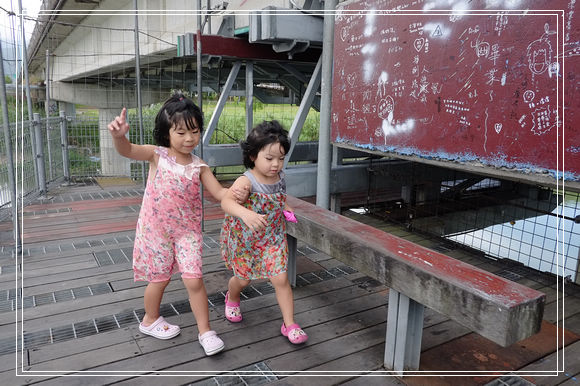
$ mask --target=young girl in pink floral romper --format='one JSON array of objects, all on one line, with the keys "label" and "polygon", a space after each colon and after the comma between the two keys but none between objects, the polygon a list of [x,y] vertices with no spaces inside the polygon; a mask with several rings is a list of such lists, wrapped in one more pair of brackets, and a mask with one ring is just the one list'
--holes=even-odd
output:
[{"label": "young girl in pink floral romper", "polygon": [[290,147],[287,131],[276,121],[262,123],[253,129],[242,144],[244,165],[249,169],[233,183],[232,189],[250,189],[250,195],[243,206],[237,204],[232,192],[227,192],[222,202],[222,207],[226,213],[221,233],[221,244],[222,254],[227,266],[233,270],[233,276],[229,281],[226,296],[225,315],[230,322],[240,322],[242,318],[240,306],[240,293],[253,279],[268,278],[275,288],[276,296],[283,318],[281,333],[294,344],[303,343],[309,338],[294,320],[293,296],[287,273],[288,248],[286,236],[286,219],[296,220],[286,202],[286,185],[283,171],[284,159]]},{"label": "young girl in pink floral romper", "polygon": [[145,314],[139,328],[142,333],[161,339],[171,339],[180,333],[179,326],[168,323],[160,314],[160,305],[164,291],[173,273],[180,272],[189,296],[190,305],[196,319],[199,332],[198,339],[207,355],[212,355],[224,349],[224,343],[210,327],[207,295],[202,278],[202,234],[201,230],[202,204],[200,194],[200,180],[213,197],[221,201],[227,190],[220,185],[207,165],[191,152],[199,143],[203,125],[203,118],[200,110],[192,101],[177,92],[165,102],[155,119],[154,138],[159,146],[131,144],[125,136],[129,130],[125,108],[108,126],[118,152],[128,158],[149,162],[148,180],[137,225],[133,255],[134,281],[148,281],[144,296]]}]

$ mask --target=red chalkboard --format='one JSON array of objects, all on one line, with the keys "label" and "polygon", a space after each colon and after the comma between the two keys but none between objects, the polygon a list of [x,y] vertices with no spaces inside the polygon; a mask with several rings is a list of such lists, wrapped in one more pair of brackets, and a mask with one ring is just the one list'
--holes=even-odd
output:
[{"label": "red chalkboard", "polygon": [[556,178],[580,181],[580,20],[580,9],[574,0],[499,0],[477,1],[378,0],[346,2],[340,5],[335,21],[332,121],[332,142],[369,150],[428,159],[480,164],[525,173],[548,173]]}]

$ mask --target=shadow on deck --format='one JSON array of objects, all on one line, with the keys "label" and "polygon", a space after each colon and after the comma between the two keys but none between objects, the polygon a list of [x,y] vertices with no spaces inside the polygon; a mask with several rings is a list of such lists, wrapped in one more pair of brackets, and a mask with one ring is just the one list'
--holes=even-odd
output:
[{"label": "shadow on deck", "polygon": [[[391,233],[546,293],[547,298],[542,331],[531,338],[504,349],[427,308],[425,316],[420,372],[400,378],[393,377],[382,369],[387,311],[388,288],[299,241],[297,286],[294,291],[296,319],[311,337],[306,345],[294,346],[280,335],[281,317],[272,286],[266,281],[257,281],[244,292],[242,324],[230,324],[223,315],[224,295],[230,273],[225,269],[219,254],[219,230],[223,213],[217,203],[205,199],[204,278],[209,297],[211,324],[225,342],[227,350],[213,357],[206,357],[197,341],[197,331],[182,283],[176,279],[168,286],[163,300],[162,313],[168,320],[181,326],[183,332],[174,339],[162,342],[138,332],[138,322],[144,313],[142,299],[144,283],[133,283],[131,265],[134,230],[143,191],[140,186],[88,183],[55,189],[49,196],[23,209],[23,252],[15,259],[11,242],[11,223],[0,223],[0,295],[0,369],[3,384],[94,384],[233,385],[238,384],[331,385],[335,384],[358,385],[541,385],[576,384],[580,371],[580,292],[577,286],[566,284],[564,292],[556,290],[556,279],[521,266],[488,260],[459,249],[443,248],[441,242],[361,216],[351,216]],[[565,372],[562,364],[565,351]]]}]

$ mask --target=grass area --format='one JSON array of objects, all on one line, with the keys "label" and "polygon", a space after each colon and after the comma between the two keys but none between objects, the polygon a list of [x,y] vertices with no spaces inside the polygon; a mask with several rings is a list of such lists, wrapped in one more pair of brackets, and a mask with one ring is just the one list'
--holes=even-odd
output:
[{"label": "grass area", "polygon": [[[98,110],[85,106],[76,106],[77,118],[68,128],[68,140],[71,147],[69,153],[72,175],[99,175],[98,164],[94,158],[100,156],[100,147]],[[229,100],[221,114],[216,130],[212,136],[210,143],[217,144],[238,143],[245,138],[246,105],[244,99],[236,97]],[[265,104],[255,100],[253,111],[253,120],[256,125],[265,120],[278,120],[288,131],[298,111],[298,106]],[[314,141],[318,139],[319,125],[319,113],[312,108],[306,119],[298,141]],[[161,103],[143,107],[143,123],[145,143],[153,143],[153,133],[155,117],[161,107]],[[203,104],[204,120],[204,126],[207,127],[217,104],[217,100],[204,100]],[[243,167],[220,167],[215,171],[221,176],[236,176],[243,172]],[[137,127],[137,109],[128,109],[128,119],[133,128]],[[129,137],[132,142],[139,142],[139,131],[134,129],[129,133]],[[140,175],[140,171],[136,169],[132,171],[132,175]]]}]

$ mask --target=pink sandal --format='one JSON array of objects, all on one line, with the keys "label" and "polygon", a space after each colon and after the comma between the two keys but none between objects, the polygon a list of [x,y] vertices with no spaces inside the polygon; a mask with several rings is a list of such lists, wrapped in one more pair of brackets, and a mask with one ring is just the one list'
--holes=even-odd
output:
[{"label": "pink sandal", "polygon": [[289,341],[294,344],[298,344],[306,342],[308,339],[308,335],[301,329],[299,325],[295,323],[288,327],[287,328],[283,322],[281,329],[282,335],[288,337]]},{"label": "pink sandal", "polygon": [[229,299],[229,290],[226,294],[225,299],[225,313],[226,319],[230,321],[230,322],[237,323],[242,321],[242,316],[240,306],[240,302],[230,302]]}]

